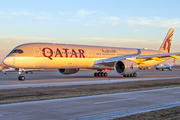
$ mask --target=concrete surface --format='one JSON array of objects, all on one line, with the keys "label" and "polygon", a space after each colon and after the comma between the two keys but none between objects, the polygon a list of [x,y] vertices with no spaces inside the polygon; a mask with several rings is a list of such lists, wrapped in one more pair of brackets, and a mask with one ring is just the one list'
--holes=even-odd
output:
[{"label": "concrete surface", "polygon": [[26,78],[26,80],[24,81],[20,81],[16,78],[18,78],[18,73],[16,72],[10,72],[6,74],[0,73],[0,89],[5,89],[20,88],[35,87],[54,86],[74,85],[94,84],[110,83],[119,82],[139,81],[146,80],[166,79],[169,79],[180,78],[180,70],[175,70],[171,71],[167,70],[163,71],[149,70],[137,71],[138,76],[134,78],[128,77],[125,78],[121,76],[123,75],[119,75],[114,71],[109,71],[108,73],[108,77],[94,77],[93,75],[95,71],[81,71],[76,74],[70,75],[62,75],[57,71],[48,71],[34,72],[34,74],[25,74]]},{"label": "concrete surface", "polygon": [[110,119],[114,118],[128,115],[138,113],[155,110],[177,106],[180,106],[180,87],[175,87],[173,88],[167,88],[150,90],[130,92],[111,94],[98,95],[83,97],[70,98],[38,101],[20,103],[8,104],[0,105],[0,119],[5,120],[36,120],[45,120],[56,119],[60,120],[75,119],[77,120],[82,119],[90,120],[103,119]]}]

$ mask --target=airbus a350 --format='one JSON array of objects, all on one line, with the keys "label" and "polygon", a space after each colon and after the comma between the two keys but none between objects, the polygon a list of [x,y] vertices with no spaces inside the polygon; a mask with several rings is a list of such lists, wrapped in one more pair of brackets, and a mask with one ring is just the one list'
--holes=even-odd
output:
[{"label": "airbus a350", "polygon": [[110,47],[84,45],[57,44],[55,43],[29,43],[20,45],[16,47],[7,55],[3,61],[5,65],[15,68],[19,68],[19,75],[18,80],[25,80],[25,76],[22,77],[23,69],[57,69],[62,74],[71,74],[76,73],[82,68],[90,69],[94,69],[98,71],[94,73],[94,77],[107,77],[107,70],[115,70],[118,74],[123,75],[123,77],[137,77],[136,71],[137,72],[139,68],[143,68],[156,65],[167,60],[171,58],[179,58],[180,53],[170,53],[171,43],[174,31],[174,29],[170,28],[168,33],[165,38],[159,50],[140,49],[132,48]]}]

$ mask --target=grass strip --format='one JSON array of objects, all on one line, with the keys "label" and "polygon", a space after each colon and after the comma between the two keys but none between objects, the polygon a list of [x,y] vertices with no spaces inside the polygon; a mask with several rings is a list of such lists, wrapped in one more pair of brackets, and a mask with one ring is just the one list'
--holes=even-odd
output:
[{"label": "grass strip", "polygon": [[180,106],[179,106],[177,107],[176,107],[165,109],[154,111],[150,112],[142,113],[137,114],[124,117],[112,119],[115,120],[180,120]]}]

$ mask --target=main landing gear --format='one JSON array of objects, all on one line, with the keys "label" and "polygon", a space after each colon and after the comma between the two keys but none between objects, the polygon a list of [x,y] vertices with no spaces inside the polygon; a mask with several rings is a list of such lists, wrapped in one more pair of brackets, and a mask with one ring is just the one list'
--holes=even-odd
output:
[{"label": "main landing gear", "polygon": [[24,81],[25,80],[25,76],[22,76],[22,75],[24,71],[25,70],[19,69],[19,75],[21,76],[18,77],[19,81]]},{"label": "main landing gear", "polygon": [[94,77],[107,77],[107,73],[105,72],[100,71],[100,72],[97,73],[97,72],[94,73]]},{"label": "main landing gear", "polygon": [[123,77],[136,77],[138,75],[135,73],[127,75],[123,75]]}]

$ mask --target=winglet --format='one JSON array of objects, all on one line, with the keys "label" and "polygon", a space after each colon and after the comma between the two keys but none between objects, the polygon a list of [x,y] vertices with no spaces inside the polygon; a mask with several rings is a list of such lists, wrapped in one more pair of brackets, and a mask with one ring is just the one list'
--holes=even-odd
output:
[{"label": "winglet", "polygon": [[170,28],[161,46],[159,50],[160,51],[162,51],[168,53],[170,52],[171,44],[173,36],[174,30],[174,28]]}]

